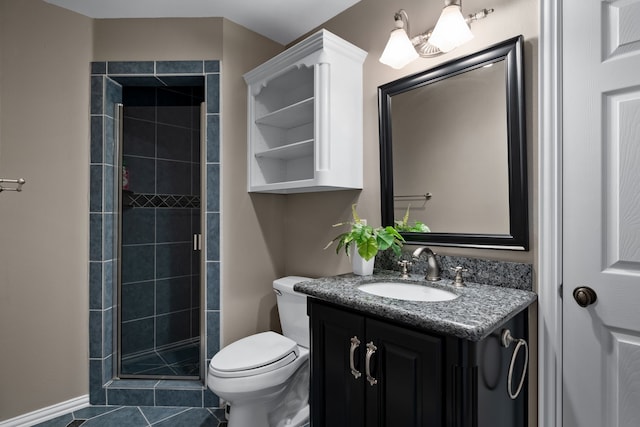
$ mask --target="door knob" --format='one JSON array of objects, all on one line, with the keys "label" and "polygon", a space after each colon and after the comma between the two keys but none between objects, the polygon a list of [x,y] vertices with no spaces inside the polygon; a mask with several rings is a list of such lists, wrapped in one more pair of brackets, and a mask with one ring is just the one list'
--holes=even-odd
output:
[{"label": "door knob", "polygon": [[596,292],[592,289],[588,287],[579,287],[574,289],[573,296],[577,303],[582,307],[586,307],[592,304],[597,300],[597,296]]}]

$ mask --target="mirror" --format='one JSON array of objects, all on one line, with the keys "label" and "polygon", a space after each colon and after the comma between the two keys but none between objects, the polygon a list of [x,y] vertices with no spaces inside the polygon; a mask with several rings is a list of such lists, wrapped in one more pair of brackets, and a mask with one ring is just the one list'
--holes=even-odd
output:
[{"label": "mirror", "polygon": [[528,250],[528,203],[526,165],[526,144],[522,47],[524,38],[517,36],[476,53],[443,64],[437,67],[379,86],[379,106],[382,225],[392,225],[396,219],[401,221],[409,208],[409,226],[418,221],[427,225],[431,232],[401,232],[407,243],[443,246]]}]

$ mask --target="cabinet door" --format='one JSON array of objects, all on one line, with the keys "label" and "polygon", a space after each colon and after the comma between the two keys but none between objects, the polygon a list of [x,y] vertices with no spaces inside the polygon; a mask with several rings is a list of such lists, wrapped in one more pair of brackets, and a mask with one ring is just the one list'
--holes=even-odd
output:
[{"label": "cabinet door", "polygon": [[370,352],[370,370],[377,383],[372,385],[366,380],[366,411],[367,427],[443,427],[444,400],[443,375],[442,338],[436,337],[367,318],[366,328],[367,334],[367,344],[372,343],[375,347],[375,353]]},{"label": "cabinet door", "polygon": [[362,364],[365,344],[364,329],[365,324],[364,317],[344,311],[325,306],[317,302],[309,302],[309,311],[311,322],[311,411],[312,427],[363,427],[365,422],[363,414],[364,402],[364,383],[362,374],[357,378],[351,373],[351,339],[355,337],[361,344],[353,352],[354,368],[361,374],[364,368]]}]

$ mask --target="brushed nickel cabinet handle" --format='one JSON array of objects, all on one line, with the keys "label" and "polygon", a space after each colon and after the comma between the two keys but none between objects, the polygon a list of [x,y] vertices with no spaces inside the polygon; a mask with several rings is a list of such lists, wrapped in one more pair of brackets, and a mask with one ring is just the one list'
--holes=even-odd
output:
[{"label": "brushed nickel cabinet handle", "polygon": [[355,367],[354,357],[355,351],[359,346],[360,342],[356,335],[350,339],[350,349],[349,351],[350,357],[349,363],[350,361],[350,366],[351,374],[355,377],[353,378],[358,379],[362,374]]},{"label": "brushed nickel cabinet handle", "polygon": [[371,375],[370,365],[371,359],[377,350],[377,347],[371,342],[366,345],[367,349],[365,363],[365,370],[366,376],[368,381],[371,386],[377,384],[377,379]]}]

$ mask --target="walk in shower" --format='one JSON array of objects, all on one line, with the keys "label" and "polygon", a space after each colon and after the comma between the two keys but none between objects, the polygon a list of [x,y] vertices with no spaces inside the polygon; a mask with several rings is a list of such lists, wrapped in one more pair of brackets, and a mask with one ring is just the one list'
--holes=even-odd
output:
[{"label": "walk in shower", "polygon": [[122,86],[122,104],[117,104],[116,127],[120,168],[120,220],[118,231],[119,264],[118,269],[118,377],[123,378],[160,378],[191,379],[200,378],[202,305],[201,254],[201,127],[202,115],[201,106],[204,101],[204,79],[201,85],[194,85],[191,78],[186,86]]},{"label": "walk in shower", "polygon": [[[187,61],[112,61],[91,63],[91,132],[89,220],[89,395],[91,405],[218,407],[219,400],[204,384],[207,363],[220,349],[220,171],[221,167],[220,152],[220,62],[215,60]],[[169,375],[159,374],[163,366],[175,365],[182,356],[158,355],[165,365],[150,366],[143,362],[128,371],[126,364],[144,356],[155,356],[161,349],[199,346],[199,375],[183,374]],[[180,230],[186,230],[185,217],[188,210],[197,208],[188,203],[199,203],[203,218],[201,228],[188,231],[203,234],[197,246],[201,251],[194,253],[192,237],[174,236]],[[168,170],[185,169],[191,168],[193,193],[167,189],[164,184],[185,187],[178,178],[165,179]],[[197,108],[204,90],[204,110],[202,116],[192,115],[189,126],[172,121],[179,117],[178,110]],[[133,124],[131,137],[141,145],[121,147],[117,122]],[[172,153],[179,145],[167,145],[169,141],[185,141],[185,128],[190,130],[193,145],[202,140],[200,157],[196,148],[184,145],[175,158]],[[200,274],[200,302],[187,306],[186,296],[189,291],[189,305],[198,294],[192,289],[186,290],[186,275],[194,280]],[[171,225],[170,232],[157,232],[168,217],[179,216],[185,221]],[[126,107],[151,107],[150,99],[158,100],[154,113],[131,110],[124,119]],[[122,159],[128,172],[130,193],[121,191]],[[199,303],[199,320],[189,318],[189,334],[181,327],[187,324],[187,312],[194,313]],[[142,129],[153,130],[152,139],[141,139]],[[131,100],[136,91],[140,99],[149,101],[132,105]],[[121,267],[125,268],[125,290],[120,284]],[[154,210],[153,216],[138,215],[142,209]],[[122,117],[118,120],[116,104],[123,104]],[[190,269],[200,256],[200,272]],[[130,326],[133,332],[129,338],[120,334]],[[199,139],[195,135],[198,119],[200,123]],[[189,256],[184,250],[188,239],[190,250]],[[121,262],[126,251],[133,256]],[[168,338],[179,330],[175,342]],[[188,274],[178,269],[190,266]],[[180,320],[175,323],[163,321],[171,318]],[[134,222],[122,222],[125,215]],[[126,240],[120,239],[121,226]],[[201,179],[198,193],[198,168]],[[199,342],[195,328],[199,325]],[[123,308],[127,320],[122,321]],[[126,367],[122,373],[122,359]],[[191,157],[185,158],[186,149]],[[147,176],[145,170],[154,171]]]}]

